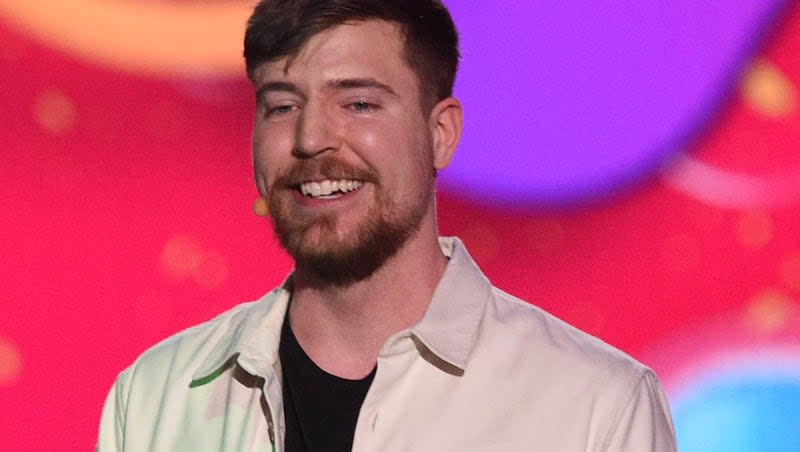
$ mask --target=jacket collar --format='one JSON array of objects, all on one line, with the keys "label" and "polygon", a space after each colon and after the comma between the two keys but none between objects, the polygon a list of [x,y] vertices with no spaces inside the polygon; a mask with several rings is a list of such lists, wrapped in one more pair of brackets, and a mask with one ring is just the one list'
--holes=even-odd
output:
[{"label": "jacket collar", "polygon": [[440,238],[440,247],[449,260],[446,270],[436,289],[426,312],[418,324],[411,328],[411,333],[424,344],[427,349],[439,358],[459,369],[463,374],[469,357],[477,342],[479,326],[487,303],[491,295],[491,285],[468,253],[462,242],[457,237]]},{"label": "jacket collar", "polygon": [[[463,374],[469,357],[477,342],[479,326],[487,303],[491,295],[491,285],[472,259],[458,237],[439,238],[441,250],[449,259],[445,272],[422,319],[409,330],[399,333],[399,337],[412,336],[437,358],[457,368],[459,374]],[[281,329],[293,286],[293,276],[289,275],[283,284],[270,292],[257,301],[243,305],[220,329],[223,335],[193,375],[193,385],[202,383],[217,376],[235,361],[245,370],[255,375],[266,376],[272,372],[273,364],[277,361]]]},{"label": "jacket collar", "polygon": [[293,284],[293,273],[278,287],[266,294],[259,300],[241,305],[233,316],[217,328],[221,336],[212,350],[203,360],[201,365],[192,377],[193,385],[200,384],[217,376],[236,361],[244,370],[254,375],[266,376],[272,372],[272,364],[277,362],[281,328],[287,309]]}]

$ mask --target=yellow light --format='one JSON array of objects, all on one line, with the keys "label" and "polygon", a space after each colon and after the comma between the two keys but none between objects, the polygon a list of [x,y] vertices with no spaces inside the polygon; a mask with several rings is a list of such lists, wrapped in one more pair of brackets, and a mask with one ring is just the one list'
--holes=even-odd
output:
[{"label": "yellow light", "polygon": [[13,384],[17,379],[21,373],[22,367],[22,362],[20,354],[17,348],[9,341],[1,337],[0,338],[0,386],[3,386]]},{"label": "yellow light", "polygon": [[72,101],[64,94],[56,90],[47,90],[38,95],[33,104],[33,113],[36,120],[43,129],[54,134],[62,134],[67,132],[74,127],[76,120],[76,109]]},{"label": "yellow light", "polygon": [[797,100],[797,93],[795,87],[779,69],[766,60],[758,60],[748,70],[742,83],[742,94],[747,103],[755,110],[763,114],[775,117],[787,115],[796,108]]},{"label": "yellow light", "polygon": [[772,290],[768,290],[754,297],[746,313],[746,321],[756,334],[767,335],[776,333],[786,326],[795,308],[793,300],[787,296],[778,291]]},{"label": "yellow light", "polygon": [[223,255],[202,245],[198,240],[187,236],[174,236],[166,242],[160,256],[160,268],[163,275],[174,282],[180,282],[190,279],[206,289],[213,289],[224,283],[229,277],[227,259]]},{"label": "yellow light", "polygon": [[165,2],[144,2],[125,0],[78,0],[62,1],[28,0],[0,0],[0,17],[48,45],[76,55],[90,61],[128,71],[150,74],[192,75],[196,73],[223,76],[241,74],[243,70],[242,45],[246,21],[252,9],[252,1],[195,3]]}]

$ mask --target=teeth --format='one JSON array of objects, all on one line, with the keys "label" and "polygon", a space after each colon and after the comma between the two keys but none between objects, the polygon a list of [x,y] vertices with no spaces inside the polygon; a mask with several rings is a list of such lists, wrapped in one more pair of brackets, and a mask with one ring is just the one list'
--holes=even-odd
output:
[{"label": "teeth", "polygon": [[320,183],[320,194],[329,194],[333,192],[332,188],[332,184],[330,180],[325,180]]},{"label": "teeth", "polygon": [[363,185],[362,181],[348,180],[343,179],[341,180],[325,180],[318,182],[308,182],[300,184],[300,190],[303,195],[315,197],[326,197],[334,195],[338,192],[345,193],[353,191]]}]

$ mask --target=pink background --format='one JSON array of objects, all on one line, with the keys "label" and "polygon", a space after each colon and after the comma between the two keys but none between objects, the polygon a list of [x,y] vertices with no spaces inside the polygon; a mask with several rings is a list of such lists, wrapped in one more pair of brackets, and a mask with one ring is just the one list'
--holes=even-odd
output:
[{"label": "pink background", "polygon": [[[3,313],[0,328],[0,450],[87,450],[93,446],[102,402],[117,373],[149,346],[174,332],[207,319],[239,302],[255,299],[282,281],[292,264],[273,239],[269,222],[252,214],[255,191],[248,149],[253,95],[244,77],[176,76],[128,71],[54,47],[0,16],[0,281]],[[690,332],[728,321],[744,325],[747,335],[725,339],[731,342],[783,337],[798,312],[800,288],[800,8],[795,7],[751,64],[711,127],[686,151],[691,161],[680,159],[625,192],[581,208],[503,210],[475,203],[452,188],[438,193],[442,234],[461,236],[487,275],[497,285],[548,310],[655,367],[672,396],[686,376],[682,364],[700,345],[686,340]]]}]

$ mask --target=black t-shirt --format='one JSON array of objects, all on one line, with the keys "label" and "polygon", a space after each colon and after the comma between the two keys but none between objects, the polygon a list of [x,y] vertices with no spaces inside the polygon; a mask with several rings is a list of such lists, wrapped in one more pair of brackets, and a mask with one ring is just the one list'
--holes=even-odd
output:
[{"label": "black t-shirt", "polygon": [[287,315],[282,328],[279,352],[283,376],[283,392],[286,429],[285,440],[285,451],[290,452],[348,452],[352,450],[353,439],[359,411],[376,372],[376,368],[362,380],[347,380],[328,373],[316,365],[301,348],[290,327]]}]

